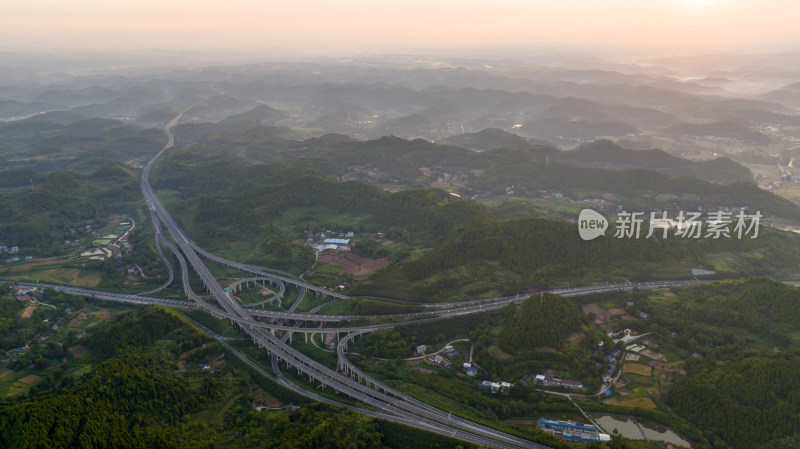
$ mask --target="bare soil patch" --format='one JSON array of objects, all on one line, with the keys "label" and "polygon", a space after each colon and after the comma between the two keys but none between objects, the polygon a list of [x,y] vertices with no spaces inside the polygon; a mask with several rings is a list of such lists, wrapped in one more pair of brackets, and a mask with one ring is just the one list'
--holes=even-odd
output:
[{"label": "bare soil patch", "polygon": [[367,276],[372,272],[380,268],[384,268],[390,264],[389,257],[384,257],[377,259],[372,259],[352,253],[335,253],[328,252],[319,254],[318,263],[328,264],[342,268],[348,273],[356,277],[363,277]]},{"label": "bare soil patch", "polygon": [[610,319],[610,314],[606,311],[601,308],[598,303],[592,303],[588,304],[585,304],[581,306],[584,313],[587,315],[592,312],[595,316],[595,324],[601,324],[606,321]]},{"label": "bare soil patch", "polygon": [[32,385],[38,382],[41,378],[40,376],[32,374],[31,374],[19,379],[19,382],[23,383],[27,385]]},{"label": "bare soil patch", "polygon": [[33,313],[37,306],[33,305],[28,305],[23,311],[21,315],[21,318],[31,318]]},{"label": "bare soil patch", "polygon": [[253,393],[253,399],[256,404],[260,404],[268,408],[279,408],[281,405],[280,401],[267,393],[261,388],[257,388]]},{"label": "bare soil patch", "polygon": [[558,352],[556,348],[550,347],[537,347],[533,350],[535,350],[535,352],[553,353],[557,353]]},{"label": "bare soil patch", "polygon": [[644,349],[640,354],[645,356],[651,359],[656,360],[666,361],[666,359],[664,355],[660,353],[657,353],[649,349]]}]

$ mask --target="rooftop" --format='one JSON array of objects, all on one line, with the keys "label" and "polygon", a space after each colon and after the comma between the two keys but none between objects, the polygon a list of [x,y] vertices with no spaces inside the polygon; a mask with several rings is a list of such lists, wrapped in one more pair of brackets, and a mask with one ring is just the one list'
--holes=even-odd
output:
[{"label": "rooftop", "polygon": [[323,240],[323,244],[325,244],[348,245],[350,241],[349,239],[327,238]]}]

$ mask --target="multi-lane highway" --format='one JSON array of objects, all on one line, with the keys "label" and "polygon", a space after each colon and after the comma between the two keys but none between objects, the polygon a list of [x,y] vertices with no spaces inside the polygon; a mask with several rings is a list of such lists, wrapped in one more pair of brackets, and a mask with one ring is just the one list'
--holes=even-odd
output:
[{"label": "multi-lane highway", "polygon": [[[224,260],[198,249],[167,212],[154,193],[149,181],[149,174],[156,159],[174,144],[174,137],[170,128],[180,120],[180,114],[165,127],[169,142],[144,168],[141,179],[142,189],[150,211],[160,220],[180,251],[175,253],[181,265],[185,292],[201,308],[217,315],[223,314],[237,324],[252,338],[254,342],[310,379],[356,399],[385,411],[391,415],[407,419],[410,425],[428,430],[435,429],[439,432],[479,444],[498,447],[527,447],[538,448],[542,446],[514,436],[467,422],[441,422],[444,412],[433,412],[430,406],[423,407],[416,403],[387,395],[378,391],[387,387],[375,383],[375,390],[323,365],[288,345],[262,327],[253,324],[253,319],[248,310],[241,306],[228,292],[223,289],[200,259],[199,252],[213,261],[235,267],[241,270],[277,280],[336,298],[347,298],[347,296],[312,285],[288,276],[268,272],[261,268]],[[199,276],[201,281],[218,305],[214,305],[197,296],[189,285],[187,272],[189,265]]]},{"label": "multi-lane highway", "polygon": [[[190,301],[160,298],[141,295],[113,293],[81,288],[39,284],[66,292],[109,300],[143,304],[158,304],[170,307],[199,308],[219,317],[229,319],[241,327],[256,344],[268,351],[273,361],[273,380],[316,400],[343,405],[296,386],[280,371],[279,362],[283,362],[310,380],[373,407],[376,411],[347,406],[360,412],[485,446],[508,448],[546,448],[541,445],[452,415],[389,387],[360,370],[346,358],[345,347],[356,336],[384,328],[497,309],[527,299],[531,294],[477,300],[459,303],[422,304],[428,310],[414,313],[366,316],[360,315],[317,315],[316,310],[299,314],[294,310],[308,291],[338,299],[349,299],[346,295],[307,283],[287,273],[227,260],[207,252],[195,244],[172,218],[157,198],[149,182],[150,172],[156,160],[175,143],[171,128],[181,120],[181,113],[164,127],[169,140],[164,148],[143,168],[141,179],[141,188],[152,217],[159,252],[169,268],[169,282],[145,294],[156,293],[174,281],[174,270],[161,249],[161,241],[173,252],[179,264],[184,291]],[[213,276],[203,262],[203,258],[253,274],[260,280],[276,283],[279,287],[278,297],[283,294],[286,284],[299,288],[300,296],[288,311],[259,310],[243,306]],[[294,332],[346,334],[337,347],[340,370],[332,370],[285,343]],[[677,281],[652,283],[627,283],[549,291],[564,296],[573,296],[637,288],[657,288],[686,285],[702,281]],[[189,268],[195,271],[212,299],[208,300],[194,292],[189,282]],[[333,327],[304,327],[310,324],[341,323],[366,318],[370,319],[368,325]],[[231,348],[236,355],[262,372],[261,368]],[[274,335],[274,331],[284,331],[283,339]],[[383,319],[394,321],[373,323]]]}]

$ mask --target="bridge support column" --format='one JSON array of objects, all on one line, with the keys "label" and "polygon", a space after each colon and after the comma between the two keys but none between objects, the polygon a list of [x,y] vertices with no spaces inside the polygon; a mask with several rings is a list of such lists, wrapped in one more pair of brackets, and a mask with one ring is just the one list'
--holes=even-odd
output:
[{"label": "bridge support column", "polygon": [[304,333],[305,339],[305,343],[308,344],[308,333]]}]

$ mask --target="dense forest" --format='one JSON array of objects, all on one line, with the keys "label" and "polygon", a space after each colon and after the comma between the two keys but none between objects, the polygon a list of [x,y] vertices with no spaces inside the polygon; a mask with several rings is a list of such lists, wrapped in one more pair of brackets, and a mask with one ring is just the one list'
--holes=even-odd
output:
[{"label": "dense forest", "polygon": [[[70,229],[88,223],[95,223],[105,219],[110,212],[122,213],[132,210],[135,202],[139,201],[141,196],[136,173],[119,165],[107,165],[88,175],[67,171],[58,171],[45,175],[39,172],[11,171],[12,177],[31,176],[30,180],[24,182],[26,189],[0,198],[0,234],[3,244],[29,248],[33,247],[48,251],[58,249],[65,238],[71,238]],[[5,172],[0,172],[0,178],[5,177]]]},{"label": "dense forest", "polygon": [[[301,272],[310,267],[314,260],[310,253],[293,243],[306,229],[335,229],[375,235],[380,232],[403,243],[407,248],[426,247],[437,244],[464,223],[491,217],[491,210],[460,200],[442,191],[433,189],[413,190],[390,193],[373,186],[357,182],[340,182],[307,173],[288,181],[282,176],[266,176],[266,182],[274,181],[279,183],[259,186],[227,197],[221,197],[204,194],[195,196],[179,205],[175,215],[183,227],[188,230],[199,243],[212,249],[231,242],[250,242],[250,251],[244,257],[249,261],[265,265],[291,269]],[[223,184],[236,182],[223,178]]]},{"label": "dense forest", "polygon": [[24,120],[0,123],[0,169],[13,168],[29,168],[49,172],[67,169],[88,173],[95,171],[108,164],[129,163],[133,160],[141,161],[153,155],[163,146],[165,139],[163,132],[158,129],[139,129],[115,120],[83,117],[79,114],[61,113],[50,113]]},{"label": "dense forest", "polygon": [[[246,448],[251,447],[280,448],[386,448],[425,447],[450,449],[474,447],[469,444],[322,404],[313,403],[257,377],[235,358],[203,370],[201,364],[222,357],[224,350],[177,313],[158,307],[150,307],[123,314],[115,322],[96,326],[82,342],[92,353],[92,369],[79,377],[64,375],[65,369],[56,369],[54,378],[24,396],[0,399],[0,445],[13,448],[66,447],[131,448]],[[539,406],[558,413],[569,407],[533,391],[518,391],[510,401],[486,397],[476,392],[473,398],[475,405],[499,416],[513,416],[535,412]],[[297,408],[283,407],[259,411],[252,408],[256,392],[262,388],[277,398],[296,400]],[[633,447],[626,441],[615,437],[610,443],[581,446],[593,449],[629,449]],[[537,440],[557,449],[569,449],[571,445],[546,434],[537,434]],[[473,327],[475,317],[459,317],[452,323],[457,330]],[[409,332],[430,334],[431,328],[417,327]],[[449,330],[443,330],[438,339],[452,338]]]},{"label": "dense forest", "polygon": [[[234,164],[218,176],[192,176],[196,169],[204,173],[209,165],[192,168],[176,159],[159,168],[158,185],[179,191],[184,200],[176,208],[176,217],[200,244],[214,249],[223,244],[248,244],[247,261],[303,271],[314,262],[309,253],[293,242],[309,229],[335,229],[366,233],[385,233],[390,240],[401,243],[403,250],[378,247],[372,239],[361,240],[356,251],[368,256],[390,255],[395,264],[355,288],[354,293],[412,299],[423,297],[436,300],[492,294],[508,294],[533,288],[544,288],[569,282],[590,283],[599,281],[640,280],[689,277],[690,266],[716,270],[718,276],[765,275],[786,278],[795,275],[800,256],[791,249],[800,243],[796,235],[763,228],[758,239],[618,239],[609,236],[588,242],[580,240],[572,224],[535,218],[509,219],[503,210],[487,208],[435,189],[414,189],[390,193],[365,183],[336,181],[313,172],[298,169],[282,170],[282,166],[258,165],[242,168]],[[742,190],[745,199],[750,184],[733,184],[725,188]],[[221,196],[210,194],[216,189],[229,195]],[[215,179],[208,184],[197,180]],[[236,179],[245,179],[239,187]]]},{"label": "dense forest", "polygon": [[685,353],[687,375],[672,378],[673,384],[665,389],[664,401],[678,413],[701,428],[706,439],[713,448],[753,449],[757,448],[784,449],[796,447],[800,430],[800,396],[800,360],[798,356],[798,324],[800,320],[800,289],[771,279],[755,277],[671,290],[670,295],[649,294],[641,290],[625,297],[635,304],[628,307],[630,312],[645,311],[650,315],[647,321],[629,321],[622,325],[660,334],[662,339]]},{"label": "dense forest", "polygon": [[642,310],[650,313],[649,326],[663,332],[669,332],[672,340],[679,346],[690,352],[696,352],[722,359],[737,358],[744,350],[770,348],[789,349],[798,343],[797,333],[800,320],[800,289],[768,278],[748,278],[741,280],[724,281],[705,286],[698,286],[688,289],[675,289],[676,298],[668,300],[649,298],[644,295],[635,301],[635,310]]},{"label": "dense forest", "polygon": [[[70,308],[77,309],[85,305],[85,300],[82,296],[68,295],[49,289],[44,290],[41,300],[53,307],[41,307],[33,309],[29,317],[23,317],[23,312],[30,304],[26,301],[22,301],[12,298],[10,290],[0,286],[0,351],[4,352],[27,345],[31,348],[23,357],[10,361],[9,367],[13,369],[26,366],[31,363],[41,366],[49,366],[52,359],[56,359],[64,354],[63,348],[51,342],[35,340],[35,336],[50,329],[51,325],[49,322],[66,316],[65,309]],[[73,329],[67,339],[68,343],[73,341],[76,333]]]},{"label": "dense forest", "polygon": [[[339,177],[348,177],[382,185],[396,185],[406,187],[428,187],[442,172],[467,176],[467,187],[455,189],[458,193],[469,195],[479,194],[506,195],[510,186],[519,197],[539,197],[543,191],[563,193],[576,200],[610,195],[630,210],[670,210],[743,206],[758,207],[764,214],[800,221],[800,207],[772,193],[760,189],[752,182],[747,169],[728,159],[696,162],[678,158],[661,151],[640,151],[626,150],[606,140],[589,143],[575,151],[563,152],[546,145],[517,145],[478,152],[451,145],[435,144],[421,139],[407,140],[391,136],[365,142],[355,141],[342,136],[325,136],[300,142],[281,137],[263,128],[232,131],[207,131],[194,139],[188,138],[186,142],[201,142],[183,149],[168,165],[181,169],[180,165],[202,166],[220,158],[237,161],[227,171],[241,173],[252,163],[281,163],[300,168],[308,168]],[[430,168],[432,175],[426,176],[421,171],[421,167]],[[170,170],[164,169],[166,178]]]},{"label": "dense forest", "polygon": [[[98,328],[87,337],[86,345],[104,360],[86,374],[76,379],[69,376],[58,379],[50,390],[38,391],[30,397],[0,400],[0,446],[17,448],[108,447],[237,448],[241,447],[298,448],[328,447],[337,448],[379,448],[385,442],[378,423],[371,418],[323,405],[306,405],[292,415],[280,410],[258,412],[252,408],[252,381],[247,373],[234,368],[175,370],[178,359],[195,363],[207,354],[222,353],[220,346],[213,352],[193,350],[208,344],[209,338],[193,327],[183,318],[165,309],[147,308],[128,314],[115,323]],[[217,410],[226,401],[232,401],[223,421],[214,425],[201,419],[205,410]]]},{"label": "dense forest", "polygon": [[567,336],[579,330],[584,321],[583,314],[578,307],[569,301],[557,295],[549,294],[543,294],[538,297],[534,295],[518,306],[509,306],[504,314],[505,319],[501,332],[499,341],[503,348],[512,352],[518,352],[542,346],[560,347],[564,343]]},{"label": "dense forest", "polygon": [[[664,279],[689,277],[688,267],[703,267],[717,270],[717,276],[768,275],[779,277],[790,277],[796,274],[800,257],[795,250],[800,241],[794,234],[764,228],[758,239],[703,239],[696,241],[677,238],[657,239],[620,239],[609,236],[586,242],[580,239],[573,224],[540,219],[490,220],[464,227],[436,249],[419,258],[401,263],[395,270],[381,273],[371,281],[376,285],[395,283],[400,275],[414,284],[416,295],[437,299],[460,296],[469,291],[474,295],[482,290],[502,294],[510,294],[527,289],[552,287],[571,280],[577,283],[604,281]],[[729,264],[715,264],[715,256],[726,253]],[[684,268],[676,270],[667,268],[676,264]]]},{"label": "dense forest", "polygon": [[[518,305],[509,305],[497,314],[484,314],[469,334],[470,340],[474,345],[474,356],[485,375],[493,378],[518,379],[525,375],[536,374],[548,369],[558,369],[564,377],[580,380],[591,389],[598,388],[606,362],[604,356],[614,350],[614,346],[603,330],[587,320],[582,311],[570,300],[551,294],[534,295]],[[601,340],[605,346],[597,348]]]},{"label": "dense forest", "polygon": [[684,416],[705,430],[705,434],[715,448],[755,449],[764,447],[778,449],[796,448],[800,432],[800,362],[795,354],[790,356],[762,356],[750,357],[719,367],[710,360],[701,367],[694,368],[691,374],[671,387],[665,398],[668,403]]}]

